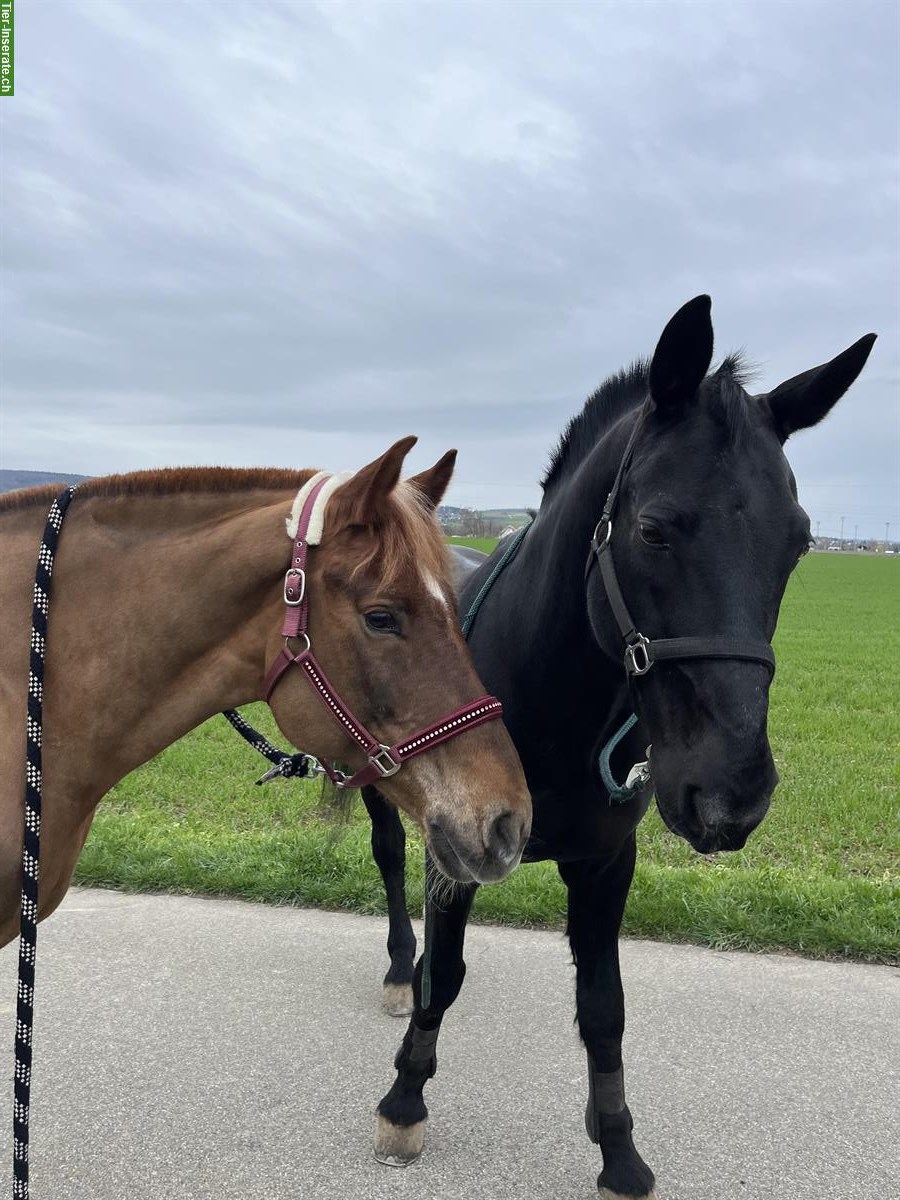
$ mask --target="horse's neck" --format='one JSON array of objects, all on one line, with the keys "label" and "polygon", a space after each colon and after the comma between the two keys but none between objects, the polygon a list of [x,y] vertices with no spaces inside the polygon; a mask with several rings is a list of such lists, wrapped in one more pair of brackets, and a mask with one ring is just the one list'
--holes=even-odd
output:
[{"label": "horse's neck", "polygon": [[89,498],[73,503],[61,537],[50,610],[45,720],[56,744],[78,745],[84,759],[93,759],[103,793],[114,782],[218,710],[259,698],[268,637],[277,629],[277,583],[291,556],[283,520],[293,495],[255,491],[246,495]]},{"label": "horse's neck", "polygon": [[[623,671],[599,650],[588,621],[584,576],[591,537],[613,481],[630,427],[630,419],[609,433],[566,480],[560,481],[543,505],[518,554],[505,573],[503,611],[495,607],[496,620],[508,627],[503,641],[510,677],[508,723],[516,736],[527,729],[543,745],[565,745],[568,752],[587,761],[596,742],[619,718],[627,699]],[[481,636],[491,637],[488,621]]]}]

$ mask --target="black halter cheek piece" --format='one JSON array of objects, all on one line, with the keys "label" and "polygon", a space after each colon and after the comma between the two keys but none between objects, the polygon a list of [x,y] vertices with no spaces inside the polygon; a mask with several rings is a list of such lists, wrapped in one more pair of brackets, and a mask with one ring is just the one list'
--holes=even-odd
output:
[{"label": "black halter cheek piece", "polygon": [[614,616],[625,643],[624,665],[628,676],[644,676],[657,661],[698,658],[713,659],[732,659],[755,662],[766,666],[773,675],[776,663],[770,644],[762,641],[748,641],[720,636],[650,639],[638,630],[624,600],[616,575],[611,545],[614,512],[626,471],[632,459],[636,443],[646,415],[646,407],[637,417],[602,514],[593,535],[585,569],[585,587],[595,561],[599,565],[602,581]]}]

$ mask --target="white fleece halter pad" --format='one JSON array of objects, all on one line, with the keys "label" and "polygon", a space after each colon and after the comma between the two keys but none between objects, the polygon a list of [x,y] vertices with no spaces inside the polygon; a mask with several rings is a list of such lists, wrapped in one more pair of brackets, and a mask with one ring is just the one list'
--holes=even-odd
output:
[{"label": "white fleece halter pad", "polygon": [[307,545],[318,545],[321,541],[324,524],[325,509],[329,500],[335,491],[346,483],[356,473],[352,471],[344,471],[330,476],[328,472],[318,472],[300,488],[294,500],[290,515],[286,520],[287,535],[293,540],[296,536],[300,517],[305,501],[312,490],[323,478],[327,480],[315,500],[306,538]]}]

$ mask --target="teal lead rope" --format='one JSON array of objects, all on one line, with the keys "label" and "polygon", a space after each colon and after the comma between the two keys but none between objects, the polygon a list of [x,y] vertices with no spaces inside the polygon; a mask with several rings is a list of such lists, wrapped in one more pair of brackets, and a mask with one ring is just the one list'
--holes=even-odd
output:
[{"label": "teal lead rope", "polygon": [[[611,770],[611,757],[617,746],[639,720],[635,714],[631,714],[605,745],[599,755],[599,768],[602,781],[608,792],[610,806],[628,803],[649,779],[649,768],[647,764],[640,764],[632,771],[624,784],[617,784]],[[464,637],[468,637],[482,604],[499,576],[516,555],[530,527],[530,522],[511,537],[509,543],[473,600],[462,623],[461,629]],[[427,979],[430,994],[430,952],[427,921],[425,936],[426,943],[423,988]]]},{"label": "teal lead rope", "polygon": [[606,743],[599,754],[599,767],[602,781],[608,792],[610,805],[620,805],[629,802],[650,778],[649,763],[637,764],[630,773],[624,785],[617,784],[611,770],[611,757],[617,746],[636,724],[638,719],[636,714],[632,713]]},{"label": "teal lead rope", "polygon": [[461,628],[463,636],[467,639],[482,603],[491,589],[496,580],[517,553],[526,534],[530,527],[530,523],[521,528],[517,533],[511,536],[509,543],[472,602],[463,621]]}]

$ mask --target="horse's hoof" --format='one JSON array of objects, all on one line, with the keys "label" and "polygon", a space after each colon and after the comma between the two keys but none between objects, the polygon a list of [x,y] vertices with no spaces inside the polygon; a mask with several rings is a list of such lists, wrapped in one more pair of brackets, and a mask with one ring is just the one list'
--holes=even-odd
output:
[{"label": "horse's hoof", "polygon": [[383,988],[382,1006],[386,1014],[395,1017],[405,1017],[412,1014],[414,1007],[414,1001],[412,985],[407,983],[403,984],[386,983]]},{"label": "horse's hoof", "polygon": [[614,1192],[605,1187],[599,1187],[598,1194],[599,1200],[658,1200],[656,1190],[639,1196]]},{"label": "horse's hoof", "polygon": [[425,1121],[421,1121],[409,1126],[399,1126],[389,1121],[379,1113],[377,1120],[375,1146],[375,1159],[381,1164],[393,1167],[406,1167],[420,1156],[424,1147],[425,1133]]}]

